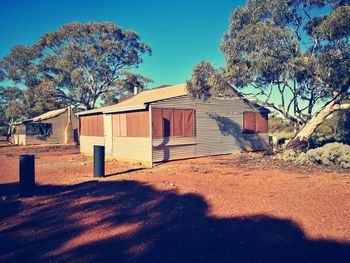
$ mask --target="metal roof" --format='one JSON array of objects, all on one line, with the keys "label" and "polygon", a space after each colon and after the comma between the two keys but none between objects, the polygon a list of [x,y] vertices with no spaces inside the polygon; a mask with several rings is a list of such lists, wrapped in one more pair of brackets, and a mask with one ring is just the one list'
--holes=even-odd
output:
[{"label": "metal roof", "polygon": [[[187,89],[186,83],[182,83],[177,85],[143,91],[136,95],[132,97],[117,104],[113,105],[85,111],[80,112],[75,114],[78,116],[102,113],[109,113],[129,111],[146,109],[147,105],[150,103],[158,101],[186,95],[188,94]],[[264,111],[269,111],[269,110],[249,100],[242,95],[234,88],[231,92],[227,93],[227,92],[218,97],[229,99],[236,98],[241,98],[253,108],[257,110]]]},{"label": "metal roof", "polygon": [[33,118],[20,121],[14,123],[11,125],[18,125],[31,122],[38,122],[49,119],[56,117],[64,113],[69,109],[67,108],[63,108],[61,109],[53,110],[40,115]]},{"label": "metal roof", "polygon": [[77,113],[76,115],[84,115],[100,113],[109,113],[125,111],[138,110],[145,109],[148,103],[180,96],[188,95],[187,94],[186,82],[178,85],[170,86],[162,88],[143,91],[136,95],[132,97],[117,104],[105,107],[97,108],[98,109],[89,110]]}]

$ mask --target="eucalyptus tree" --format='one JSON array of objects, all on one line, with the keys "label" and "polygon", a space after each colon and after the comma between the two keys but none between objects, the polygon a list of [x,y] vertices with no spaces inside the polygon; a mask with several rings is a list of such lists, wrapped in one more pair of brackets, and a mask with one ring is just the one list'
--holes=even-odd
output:
[{"label": "eucalyptus tree", "polygon": [[151,53],[151,49],[147,44],[140,42],[140,36],[133,31],[125,30],[110,22],[101,22],[81,23],[75,22],[64,25],[54,32],[49,32],[40,37],[38,41],[31,46],[15,46],[1,62],[5,71],[7,79],[33,89],[40,87],[40,91],[59,102],[72,104],[76,106],[82,106],[86,109],[94,108],[99,99],[103,100],[109,98],[108,94],[114,94],[125,91],[124,83],[138,80],[137,84],[144,84],[143,79],[134,75],[130,70],[138,66],[143,62],[142,55]]},{"label": "eucalyptus tree", "polygon": [[216,69],[207,62],[201,62],[193,70],[193,77],[188,83],[192,94],[197,97],[208,97],[221,92],[226,89],[236,88],[259,103],[276,111],[296,126],[299,130],[294,139],[289,143],[289,147],[299,150],[306,148],[310,137],[318,126],[332,113],[338,110],[350,108],[350,104],[346,102],[349,97],[350,71],[350,11],[349,0],[249,0],[244,7],[239,7],[232,12],[228,30],[224,34],[221,49],[225,56],[225,64],[223,68]]}]

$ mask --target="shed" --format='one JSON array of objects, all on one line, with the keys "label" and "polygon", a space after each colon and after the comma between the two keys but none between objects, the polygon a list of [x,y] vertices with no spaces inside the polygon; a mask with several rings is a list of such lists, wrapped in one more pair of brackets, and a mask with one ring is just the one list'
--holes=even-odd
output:
[{"label": "shed", "polygon": [[229,153],[245,151],[257,151],[267,149],[269,140],[268,131],[268,110],[245,99],[237,92],[221,97],[212,98],[204,102],[198,99],[193,99],[188,96],[186,84],[181,84],[157,89],[144,91],[120,103],[114,105],[91,110],[78,113],[80,124],[80,151],[85,154],[93,154],[93,145],[105,145],[106,155],[120,160],[135,161],[151,164],[164,161]]},{"label": "shed", "polygon": [[47,112],[34,118],[18,122],[11,125],[11,142],[15,144],[24,145],[47,144],[70,144],[77,143],[79,139],[78,133],[79,123],[78,117],[74,115],[70,107],[59,109]]}]

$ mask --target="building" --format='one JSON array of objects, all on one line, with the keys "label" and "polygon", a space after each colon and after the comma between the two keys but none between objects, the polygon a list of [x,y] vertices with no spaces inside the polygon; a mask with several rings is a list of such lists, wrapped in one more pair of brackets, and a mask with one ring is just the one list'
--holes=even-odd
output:
[{"label": "building", "polygon": [[15,123],[11,125],[11,142],[15,144],[22,145],[49,144],[70,144],[77,143],[79,139],[78,132],[79,124],[79,120],[72,112],[71,107],[50,111],[34,118]]},{"label": "building", "polygon": [[187,93],[186,84],[179,85],[144,91],[118,104],[78,113],[80,124],[80,151],[85,154],[92,154],[94,145],[105,145],[106,155],[120,160],[135,161],[151,164],[164,161],[237,152],[246,151],[257,151],[267,149],[269,140],[268,131],[268,110],[250,102],[237,93],[218,98],[214,98],[204,101],[190,98]]}]

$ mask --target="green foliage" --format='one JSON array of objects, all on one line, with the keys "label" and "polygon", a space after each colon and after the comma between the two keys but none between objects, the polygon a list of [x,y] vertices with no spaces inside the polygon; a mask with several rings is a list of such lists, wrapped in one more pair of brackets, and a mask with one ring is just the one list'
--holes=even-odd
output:
[{"label": "green foliage", "polygon": [[315,149],[308,150],[306,153],[303,152],[299,154],[293,151],[292,149],[284,151],[282,154],[278,155],[278,158],[283,160],[292,162],[296,164],[301,164],[306,165],[308,164],[337,165],[343,168],[350,168],[350,146],[345,144],[339,143],[330,143]]},{"label": "green foliage", "polygon": [[294,131],[293,124],[286,120],[280,117],[275,116],[271,115],[273,116],[269,116],[269,124],[268,122],[269,128],[269,134],[291,133]]},{"label": "green foliage", "polygon": [[350,126],[350,111],[340,111],[335,113],[331,117],[326,119],[316,130],[310,141],[312,148],[319,147],[325,144],[333,142],[342,142],[350,145],[350,132],[349,134]]},{"label": "green foliage", "polygon": [[110,22],[93,22],[91,23],[73,23],[67,24],[55,31],[46,33],[33,45],[28,47],[20,46],[14,47],[1,63],[7,79],[23,84],[28,88],[36,89],[40,85],[39,91],[51,98],[57,103],[70,104],[77,106],[83,106],[87,109],[94,108],[98,99],[104,100],[106,104],[113,103],[114,97],[126,92],[130,92],[130,87],[136,85],[143,89],[144,83],[150,80],[134,74],[128,70],[142,63],[142,55],[151,53],[150,47],[140,41],[139,35],[132,31],[123,29]]},{"label": "green foliage", "polygon": [[[300,127],[304,127],[319,110],[314,106],[318,103],[328,104],[331,100],[341,104],[349,97],[350,71],[350,38],[349,22],[350,12],[349,1],[301,0],[248,0],[245,6],[235,9],[231,14],[229,27],[223,38],[221,49],[224,53],[226,62],[224,68],[216,69],[207,62],[202,62],[194,67],[189,90],[195,97],[207,98],[223,91],[215,85],[227,82],[223,87],[228,89],[237,88],[242,90],[242,94],[248,95],[260,104],[276,111],[286,119]],[[213,79],[220,79],[220,82],[214,82]],[[276,94],[279,98],[276,102]],[[250,93],[244,92],[248,89]]]}]

